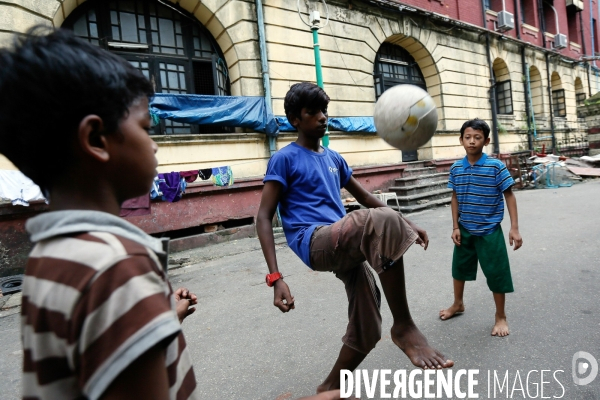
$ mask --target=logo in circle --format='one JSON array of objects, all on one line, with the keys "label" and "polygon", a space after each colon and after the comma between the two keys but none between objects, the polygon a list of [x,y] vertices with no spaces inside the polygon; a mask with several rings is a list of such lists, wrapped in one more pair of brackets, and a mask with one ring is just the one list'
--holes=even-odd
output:
[{"label": "logo in circle", "polygon": [[593,381],[598,374],[598,363],[596,359],[589,353],[584,351],[578,351],[573,355],[572,362],[572,375],[574,383],[578,385],[587,385]]}]

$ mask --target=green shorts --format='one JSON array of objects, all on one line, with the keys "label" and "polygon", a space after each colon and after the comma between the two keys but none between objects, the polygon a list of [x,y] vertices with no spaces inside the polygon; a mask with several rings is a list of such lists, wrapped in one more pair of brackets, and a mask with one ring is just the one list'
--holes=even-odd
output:
[{"label": "green shorts", "polygon": [[507,293],[514,292],[506,244],[503,234],[502,228],[498,224],[498,228],[490,234],[483,236],[476,236],[471,234],[461,225],[459,225],[461,236],[461,245],[454,248],[452,267],[452,275],[454,279],[462,281],[471,281],[476,279],[478,261],[487,280],[487,284],[490,290],[495,293]]}]

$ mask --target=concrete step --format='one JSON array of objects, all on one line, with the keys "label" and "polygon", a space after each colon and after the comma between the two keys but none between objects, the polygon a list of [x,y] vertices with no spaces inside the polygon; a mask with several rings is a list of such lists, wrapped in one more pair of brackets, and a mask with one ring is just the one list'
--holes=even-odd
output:
[{"label": "concrete step", "polygon": [[438,173],[416,176],[410,176],[402,178],[395,179],[395,187],[405,187],[422,184],[442,181],[447,182],[449,176],[449,172],[442,172]]},{"label": "concrete step", "polygon": [[395,192],[398,197],[405,197],[425,193],[438,191],[438,190],[447,188],[447,181],[443,180],[441,181],[436,181],[409,186],[403,187],[390,187],[388,190],[391,192]]},{"label": "concrete step", "polygon": [[[418,204],[407,206],[401,206],[400,211],[405,214],[409,214],[415,212],[438,207],[443,206],[449,205],[451,201],[451,195],[450,197],[433,200],[425,202]],[[394,206],[395,207],[390,207],[397,210],[399,208]]]},{"label": "concrete step", "polygon": [[446,198],[451,199],[452,189],[445,188],[438,190],[422,193],[405,196],[398,196],[398,202],[401,208],[405,206],[411,206],[420,204],[424,204],[432,201]]},{"label": "concrete step", "polygon": [[414,169],[426,167],[425,166],[426,161],[413,161],[411,162],[406,162],[405,164],[407,165],[406,169]]},{"label": "concrete step", "polygon": [[414,176],[427,175],[435,173],[436,168],[434,167],[423,167],[421,168],[414,168],[404,169],[402,172],[402,177],[410,177]]}]

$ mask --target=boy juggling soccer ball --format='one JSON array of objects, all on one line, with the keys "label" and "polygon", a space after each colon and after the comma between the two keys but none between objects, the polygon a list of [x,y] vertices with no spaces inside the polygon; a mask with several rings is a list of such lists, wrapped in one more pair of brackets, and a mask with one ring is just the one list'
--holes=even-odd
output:
[{"label": "boy juggling soccer ball", "polygon": [[[396,212],[365,190],[352,175],[352,170],[338,153],[318,145],[327,128],[327,107],[330,99],[322,89],[311,83],[293,84],[285,98],[284,107],[288,120],[298,131],[298,139],[275,153],[268,164],[257,222],[258,235],[268,267],[267,284],[274,287],[274,305],[285,313],[295,308],[294,299],[279,270],[276,257],[272,228],[272,220],[278,205],[287,241],[290,247],[307,266],[317,271],[331,271],[344,283],[349,301],[349,322],[339,355],[329,375],[316,391],[340,388],[340,369],[354,370],[375,346],[381,337],[380,293],[372,273],[366,262],[379,274],[383,289],[394,319],[390,335],[395,344],[404,351],[414,365],[424,368],[452,367],[453,363],[429,345],[412,320],[407,302],[402,255],[415,241],[426,249],[428,244],[426,232]],[[340,196],[341,187],[347,189],[366,209],[346,214]]]},{"label": "boy juggling soccer ball", "polygon": [[153,238],[118,216],[122,201],[149,193],[157,165],[157,146],[148,134],[151,124],[147,99],[154,93],[151,83],[125,60],[61,30],[48,32],[46,28],[35,28],[16,41],[14,49],[0,49],[0,152],[42,188],[50,203],[50,211],[30,219],[25,225],[35,245],[26,267],[22,297],[23,399],[197,399],[196,383],[189,353],[181,328],[182,319],[193,312],[197,298],[186,289],[172,290],[163,268],[169,257],[161,240]]},{"label": "boy juggling soccer ball", "polygon": [[473,119],[464,123],[460,131],[460,142],[466,150],[466,156],[452,165],[450,172],[448,187],[453,189],[451,204],[453,227],[451,237],[455,245],[452,266],[452,273],[454,285],[454,302],[449,308],[439,311],[440,319],[446,320],[465,310],[463,299],[465,281],[476,280],[478,260],[487,281],[488,287],[492,291],[496,307],[495,323],[490,335],[502,337],[507,336],[509,332],[505,311],[505,293],[514,292],[505,240],[500,224],[504,214],[504,196],[511,221],[511,228],[508,236],[510,245],[516,250],[522,246],[522,239],[519,231],[516,199],[511,189],[514,182],[505,165],[500,160],[489,158],[483,151],[484,146],[488,145],[490,129],[487,123],[479,119]]}]

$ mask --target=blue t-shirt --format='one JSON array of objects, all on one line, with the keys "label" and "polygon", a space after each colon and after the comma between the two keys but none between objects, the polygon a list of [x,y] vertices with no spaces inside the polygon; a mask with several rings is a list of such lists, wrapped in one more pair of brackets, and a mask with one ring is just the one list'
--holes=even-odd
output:
[{"label": "blue t-shirt", "polygon": [[473,165],[470,164],[467,157],[454,163],[450,170],[448,186],[456,192],[458,204],[459,221],[468,232],[477,236],[482,236],[492,233],[502,221],[504,213],[504,205],[503,192],[509,188],[515,183],[505,165],[498,159],[488,158],[485,152],[480,159]]},{"label": "blue t-shirt", "polygon": [[307,266],[311,267],[310,262],[310,240],[315,228],[322,225],[328,225],[336,222],[346,215],[345,209],[341,200],[340,189],[347,184],[352,174],[352,170],[340,154],[327,148],[321,153],[313,152],[293,142],[273,155],[268,163],[266,175],[263,181],[277,181],[283,185],[282,193],[279,205],[279,210],[288,244]]}]

